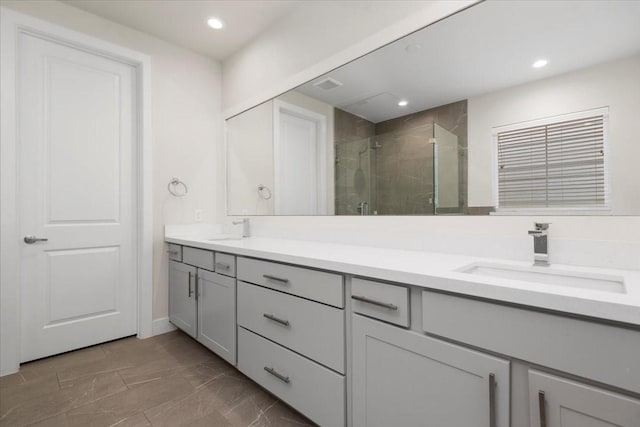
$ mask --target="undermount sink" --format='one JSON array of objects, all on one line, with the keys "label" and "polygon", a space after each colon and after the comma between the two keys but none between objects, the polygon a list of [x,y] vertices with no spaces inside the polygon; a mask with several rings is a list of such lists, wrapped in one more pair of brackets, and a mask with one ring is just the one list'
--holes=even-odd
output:
[{"label": "undermount sink", "polygon": [[601,291],[617,293],[626,293],[623,277],[601,274],[586,273],[574,271],[557,269],[552,267],[526,266],[515,266],[503,264],[483,263],[475,263],[461,268],[458,272],[479,276],[486,276],[505,279],[509,279],[533,283]]}]

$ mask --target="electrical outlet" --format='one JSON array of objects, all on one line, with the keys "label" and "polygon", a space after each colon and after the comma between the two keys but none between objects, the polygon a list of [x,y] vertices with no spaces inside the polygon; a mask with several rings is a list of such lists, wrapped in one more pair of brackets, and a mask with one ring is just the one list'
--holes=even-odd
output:
[{"label": "electrical outlet", "polygon": [[203,210],[201,209],[195,209],[194,214],[194,221],[197,222],[202,222],[203,218]]}]

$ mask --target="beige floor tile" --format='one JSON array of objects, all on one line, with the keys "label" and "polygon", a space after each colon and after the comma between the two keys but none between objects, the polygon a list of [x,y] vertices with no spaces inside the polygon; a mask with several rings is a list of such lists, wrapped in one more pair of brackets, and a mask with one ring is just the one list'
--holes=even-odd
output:
[{"label": "beige floor tile", "polygon": [[314,426],[315,424],[299,413],[280,401],[279,401],[266,411],[263,417],[249,424],[252,427],[268,426],[281,427],[289,427]]},{"label": "beige floor tile", "polygon": [[183,426],[245,427],[250,426],[300,426],[311,425],[306,419],[255,384],[229,364],[206,349],[186,334],[176,331],[143,340],[131,337],[22,365],[20,373],[0,378],[0,427],[17,427],[29,425],[41,427],[104,427]]},{"label": "beige floor tile", "polygon": [[70,426],[105,425],[113,425],[138,413],[168,401],[187,395],[193,391],[194,387],[184,378],[178,376],[174,376],[145,383],[144,385],[115,394],[81,407],[68,411],[67,416]]},{"label": "beige floor tile", "polygon": [[9,408],[17,406],[21,403],[28,401],[43,395],[57,391],[60,389],[56,372],[51,374],[25,381],[13,386],[5,386],[0,389],[0,413],[6,412]]},{"label": "beige floor tile", "polygon": [[9,387],[13,387],[21,384],[27,381],[25,377],[23,376],[21,372],[16,373],[0,377],[0,390]]},{"label": "beige floor tile", "polygon": [[242,427],[264,422],[266,414],[278,401],[274,396],[258,387],[255,392],[244,399],[234,406],[228,409],[223,413],[233,426]]},{"label": "beige floor tile", "polygon": [[103,359],[99,360],[80,363],[74,366],[60,370],[57,375],[61,388],[65,388],[76,380],[89,375],[94,375],[113,372],[128,368],[133,367],[133,363],[124,360],[107,357]]},{"label": "beige floor tile", "polygon": [[185,425],[212,414],[219,414],[224,420],[224,418],[217,409],[216,396],[210,385],[218,379],[213,379],[210,383],[202,386],[192,393],[187,396],[167,402],[145,411],[146,416],[154,427],[172,427]]},{"label": "beige floor tile", "polygon": [[100,346],[96,346],[74,351],[27,363],[20,366],[20,371],[26,380],[38,377],[70,368],[79,364],[97,360],[105,359],[105,353]]},{"label": "beige floor tile", "polygon": [[31,424],[83,405],[88,404],[98,399],[126,390],[126,386],[116,373],[110,373],[87,377],[71,382],[67,388],[25,400],[11,407],[4,408],[0,416],[0,426],[6,426],[17,427]]},{"label": "beige floor tile", "polygon": [[34,424],[30,424],[29,427],[68,427],[69,425],[67,421],[66,414],[62,413],[55,416],[39,421]]},{"label": "beige floor tile", "polygon": [[186,427],[233,427],[224,416],[218,412],[214,412],[207,415],[194,421],[193,421],[183,425]]}]

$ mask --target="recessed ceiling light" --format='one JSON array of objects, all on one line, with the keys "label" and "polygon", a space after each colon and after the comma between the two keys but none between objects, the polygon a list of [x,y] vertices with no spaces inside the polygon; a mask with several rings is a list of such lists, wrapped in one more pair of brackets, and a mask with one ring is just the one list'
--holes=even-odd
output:
[{"label": "recessed ceiling light", "polygon": [[214,29],[222,29],[224,26],[224,22],[220,19],[215,17],[211,17],[207,22],[208,26]]},{"label": "recessed ceiling light", "polygon": [[408,105],[408,101],[404,100],[400,100],[397,105],[401,107],[407,106]]},{"label": "recessed ceiling light", "polygon": [[540,60],[536,60],[532,65],[532,67],[537,68],[541,68],[547,65],[548,63],[548,61],[544,59],[538,59]]}]

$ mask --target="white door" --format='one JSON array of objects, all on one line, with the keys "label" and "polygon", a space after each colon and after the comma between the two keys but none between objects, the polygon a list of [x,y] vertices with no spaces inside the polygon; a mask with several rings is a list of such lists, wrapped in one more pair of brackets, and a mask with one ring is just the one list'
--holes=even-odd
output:
[{"label": "white door", "polygon": [[325,130],[324,118],[315,113],[294,106],[284,107],[285,103],[280,102],[273,105],[277,110],[276,116],[274,145],[275,165],[275,202],[276,214],[289,215],[315,215],[325,213],[326,184],[323,178],[325,150],[324,138]]},{"label": "white door", "polygon": [[136,190],[136,129],[134,117],[136,110],[134,91],[135,70],[129,65],[28,34],[20,34],[18,41],[18,82],[17,86],[18,116],[20,230],[23,236],[30,235],[48,240],[21,244],[21,362],[27,361],[133,334],[137,330]]}]

